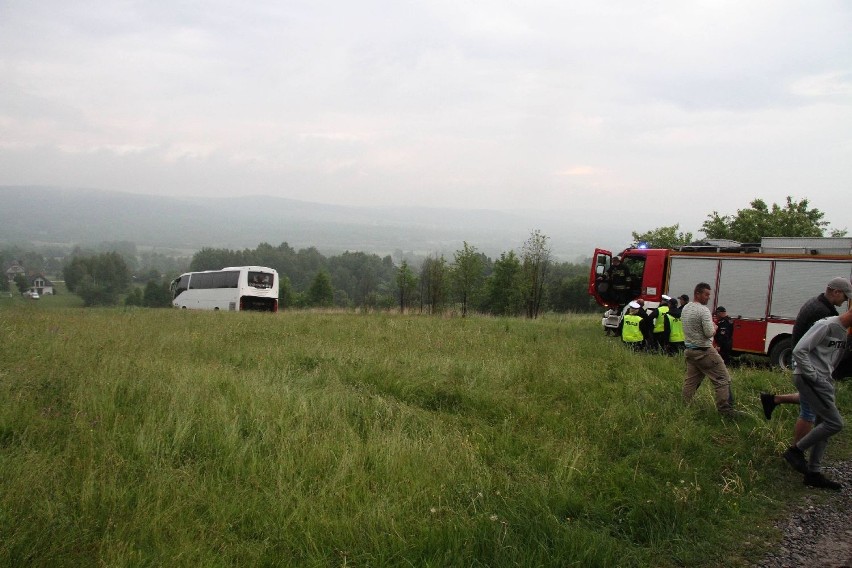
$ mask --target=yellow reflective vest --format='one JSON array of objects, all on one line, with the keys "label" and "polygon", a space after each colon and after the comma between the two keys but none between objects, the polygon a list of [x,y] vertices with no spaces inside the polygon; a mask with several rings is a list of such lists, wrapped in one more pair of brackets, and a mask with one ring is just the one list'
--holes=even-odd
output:
[{"label": "yellow reflective vest", "polygon": [[669,342],[681,342],[685,341],[685,338],[683,330],[683,326],[680,318],[667,313],[665,317],[668,318],[669,324]]},{"label": "yellow reflective vest", "polygon": [[634,343],[644,340],[644,336],[641,330],[642,316],[628,314],[623,317],[622,328],[622,340],[626,343]]},{"label": "yellow reflective vest", "polygon": [[663,305],[658,308],[658,314],[656,318],[655,323],[653,330],[654,333],[660,333],[664,331],[664,319],[669,310],[668,306]]}]

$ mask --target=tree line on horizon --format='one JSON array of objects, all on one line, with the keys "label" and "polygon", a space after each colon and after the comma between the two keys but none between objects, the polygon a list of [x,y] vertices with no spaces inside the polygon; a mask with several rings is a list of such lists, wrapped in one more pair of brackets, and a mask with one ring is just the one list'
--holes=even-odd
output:
[{"label": "tree line on horizon", "polygon": [[[535,229],[518,251],[505,251],[493,260],[467,242],[450,257],[435,253],[419,259],[403,257],[397,262],[389,255],[350,251],[326,257],[314,247],[296,250],[285,241],[276,247],[262,242],[254,249],[237,250],[205,248],[190,257],[179,258],[156,252],[139,253],[134,242],[104,242],[94,249],[74,248],[69,255],[55,248],[41,253],[12,246],[0,250],[0,263],[19,258],[32,272],[62,274],[68,290],[82,297],[85,305],[116,305],[123,296],[125,304],[154,307],[171,305],[170,281],[184,271],[217,270],[227,266],[258,265],[276,269],[280,276],[280,304],[282,308],[326,307],[399,310],[435,314],[450,310],[466,315],[471,311],[495,315],[536,317],[542,312],[587,312],[599,309],[587,292],[589,263],[554,262],[546,235]],[[788,196],[784,206],[766,204],[762,199],[753,200],[748,209],[738,210],[736,215],[709,214],[701,229],[706,238],[758,243],[762,236],[799,237],[846,236],[846,230],[830,230],[821,210],[810,208],[807,198],[797,202]],[[672,248],[694,241],[691,233],[680,232],[678,223],[641,233],[633,232],[634,246],[640,243],[657,248]],[[0,278],[0,290],[8,290],[8,282]]]},{"label": "tree line on horizon", "polygon": [[239,250],[205,248],[183,261],[157,253],[138,254],[133,243],[123,242],[103,243],[95,249],[74,248],[70,254],[53,249],[46,255],[16,247],[0,250],[0,263],[18,259],[33,273],[61,275],[68,291],[82,297],[85,306],[134,305],[148,307],[166,307],[171,305],[170,281],[185,271],[219,270],[224,267],[252,265],[273,267],[280,275],[280,307],[288,308],[332,307],[354,309],[395,309],[433,314],[456,311],[464,315],[474,312],[511,316],[524,315],[535,318],[543,311],[566,312],[588,312],[597,309],[587,292],[589,263],[555,262],[551,255],[547,236],[534,230],[519,252],[507,251],[494,260],[467,242],[449,258],[437,253],[421,258],[404,257],[396,263],[390,255],[348,251],[327,257],[313,246],[297,250],[285,242],[277,246],[262,242],[256,248]]},{"label": "tree line on horizon", "polygon": [[190,271],[216,270],[226,266],[256,265],[276,269],[280,278],[280,301],[283,308],[335,307],[342,308],[386,309],[433,314],[452,310],[464,315],[475,312],[497,315],[537,317],[543,311],[566,312],[588,312],[597,309],[587,292],[589,263],[555,262],[551,255],[547,236],[534,230],[518,252],[512,251],[503,252],[498,259],[492,259],[467,242],[449,258],[442,254],[429,254],[418,263],[403,259],[397,264],[389,254],[383,257],[376,254],[350,251],[327,257],[313,247],[297,250],[285,242],[277,246],[262,242],[256,249],[237,250],[206,248],[195,254],[190,264]]}]

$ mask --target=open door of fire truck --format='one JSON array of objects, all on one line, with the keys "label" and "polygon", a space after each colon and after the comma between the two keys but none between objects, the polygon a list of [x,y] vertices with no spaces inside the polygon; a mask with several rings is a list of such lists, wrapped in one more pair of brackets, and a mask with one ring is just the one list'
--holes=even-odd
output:
[{"label": "open door of fire truck", "polygon": [[595,249],[590,272],[588,290],[589,294],[602,306],[614,305],[615,303],[608,299],[611,295],[611,285],[610,272],[612,257],[612,252],[602,249]]}]

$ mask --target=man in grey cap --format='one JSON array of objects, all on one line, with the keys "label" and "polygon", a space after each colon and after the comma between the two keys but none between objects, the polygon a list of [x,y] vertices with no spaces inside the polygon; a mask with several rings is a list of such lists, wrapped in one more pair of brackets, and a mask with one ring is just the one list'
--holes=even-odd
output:
[{"label": "man in grey cap", "polygon": [[[852,312],[848,311],[841,315],[822,319],[814,324],[795,346],[793,353],[795,363],[794,380],[803,404],[807,404],[817,417],[817,425],[814,429],[785,452],[784,457],[798,472],[804,470],[804,484],[808,486],[837,490],[841,489],[842,484],[824,477],[821,472],[821,460],[829,439],[843,429],[844,421],[836,406],[834,384],[830,376],[847,351],[850,343],[847,329],[852,325]],[[810,451],[807,461],[804,454]]]},{"label": "man in grey cap", "polygon": [[[794,348],[809,329],[818,321],[824,318],[838,315],[837,308],[852,297],[852,284],[848,279],[841,277],[834,277],[827,283],[825,292],[809,300],[803,305],[798,314],[792,332],[792,340]],[[805,400],[801,400],[798,392],[789,394],[761,393],[760,397],[765,416],[769,420],[776,405],[784,403],[800,404],[800,412],[794,427],[794,445],[812,430],[816,417]],[[792,465],[802,473],[805,473],[800,462]]]}]

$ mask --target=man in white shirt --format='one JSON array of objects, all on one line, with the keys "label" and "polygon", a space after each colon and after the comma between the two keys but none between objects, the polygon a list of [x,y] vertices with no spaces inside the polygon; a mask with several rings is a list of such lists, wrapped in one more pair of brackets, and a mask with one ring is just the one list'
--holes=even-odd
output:
[{"label": "man in white shirt", "polygon": [[713,340],[716,330],[708,304],[711,294],[711,285],[702,282],[696,285],[693,300],[684,306],[681,316],[685,341],[686,376],[684,380],[682,395],[684,402],[690,403],[705,376],[713,383],[716,408],[722,414],[728,416],[736,416],[732,407],[731,382],[727,368],[721,356],[713,347]]}]

